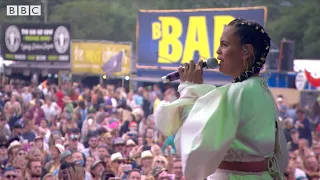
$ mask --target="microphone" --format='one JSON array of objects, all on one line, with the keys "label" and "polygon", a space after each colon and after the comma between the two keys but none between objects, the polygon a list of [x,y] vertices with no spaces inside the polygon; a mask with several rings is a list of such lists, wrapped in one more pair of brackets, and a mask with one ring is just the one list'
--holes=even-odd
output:
[{"label": "microphone", "polygon": [[[161,79],[163,83],[166,83],[174,81],[180,79],[179,72],[177,71],[170,73],[165,76],[164,75]],[[217,59],[212,57],[212,58],[207,59],[204,63],[203,61],[202,68],[213,69],[217,67],[218,66],[218,62]]]}]

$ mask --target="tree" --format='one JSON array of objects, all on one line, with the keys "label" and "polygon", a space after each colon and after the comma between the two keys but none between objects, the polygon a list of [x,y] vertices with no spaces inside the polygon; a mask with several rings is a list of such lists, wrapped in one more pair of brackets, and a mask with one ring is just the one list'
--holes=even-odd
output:
[{"label": "tree", "polygon": [[295,54],[296,58],[309,58],[313,59],[320,58],[320,52],[317,50],[319,46],[320,42],[317,37],[320,35],[320,28],[316,25],[320,22],[318,16],[319,18],[320,13],[318,12],[319,6],[318,2],[314,1],[309,3],[300,3],[296,2],[292,7],[283,8],[281,14],[282,14],[279,18],[272,21],[268,23],[268,27],[269,33],[275,42],[280,42],[280,40],[284,38],[294,40],[296,44],[296,49]]},{"label": "tree", "polygon": [[81,39],[102,40],[125,41],[132,40],[134,39],[134,35],[131,30],[135,28],[135,18],[128,16],[118,4],[110,2],[111,3],[107,3],[97,0],[90,1],[73,1],[65,3],[59,6],[55,9],[50,17],[50,22],[68,21],[72,21],[72,30],[74,39]]},{"label": "tree", "polygon": [[[320,13],[320,1],[310,0],[245,0],[241,1],[237,0],[163,0],[159,1],[133,0],[120,0],[116,1],[112,0],[47,0],[48,4],[48,12],[49,22],[55,22],[68,21],[72,22],[72,30],[73,38],[80,39],[96,40],[101,39],[115,41],[130,41],[135,42],[136,38],[136,19],[139,9],[175,9],[198,8],[217,8],[247,6],[264,6],[268,7],[268,11],[267,30],[273,41],[278,45],[283,37],[289,39],[296,41],[296,58],[320,58],[320,52],[317,50],[320,44],[320,40],[317,40],[320,34],[320,28],[317,26],[320,21],[319,17]],[[43,22],[43,15],[40,17],[10,17],[6,16],[6,5],[13,4],[42,4],[43,0],[0,0],[0,22],[22,22],[39,23]]]}]

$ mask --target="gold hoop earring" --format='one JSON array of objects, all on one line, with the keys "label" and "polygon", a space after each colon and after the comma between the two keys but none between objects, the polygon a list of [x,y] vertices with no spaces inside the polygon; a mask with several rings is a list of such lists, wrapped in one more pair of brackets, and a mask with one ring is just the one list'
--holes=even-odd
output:
[{"label": "gold hoop earring", "polygon": [[247,71],[248,69],[248,65],[247,61],[244,61],[244,66]]}]

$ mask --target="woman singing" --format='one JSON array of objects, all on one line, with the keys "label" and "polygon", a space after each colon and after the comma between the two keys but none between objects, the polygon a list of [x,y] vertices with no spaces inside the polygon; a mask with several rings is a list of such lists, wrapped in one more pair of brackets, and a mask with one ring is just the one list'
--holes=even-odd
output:
[{"label": "woman singing", "polygon": [[234,78],[232,83],[219,87],[203,84],[202,69],[202,60],[195,65],[193,61],[185,64],[183,68],[179,68],[181,83],[178,88],[181,97],[173,102],[160,105],[155,112],[157,128],[165,135],[175,135],[175,145],[182,158],[184,174],[187,180],[202,180],[206,178],[212,180],[266,180],[275,179],[280,180],[285,179],[283,173],[288,163],[288,154],[285,137],[278,123],[278,111],[272,95],[263,78],[259,77],[260,70],[265,62],[270,46],[270,38],[261,25],[256,22],[240,19],[235,19],[226,26],[220,40],[220,46],[217,51],[220,62],[219,71]]}]

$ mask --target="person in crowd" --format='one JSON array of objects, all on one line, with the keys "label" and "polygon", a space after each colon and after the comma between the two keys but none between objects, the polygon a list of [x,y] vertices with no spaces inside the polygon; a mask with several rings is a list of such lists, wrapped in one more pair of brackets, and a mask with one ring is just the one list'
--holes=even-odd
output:
[{"label": "person in crowd", "polygon": [[105,168],[105,166],[103,162],[101,161],[98,161],[94,162],[91,166],[91,175],[93,180],[100,180],[103,172],[104,172]]},{"label": "person in crowd", "polygon": [[[1,179],[19,180],[30,179],[42,179],[47,180],[66,179],[77,180],[106,179],[153,180],[157,179],[184,180],[182,161],[183,157],[179,156],[179,145],[176,148],[175,139],[180,138],[176,135],[168,136],[160,132],[155,123],[155,113],[154,109],[164,103],[171,103],[178,98],[178,93],[173,86],[164,87],[160,85],[154,85],[153,89],[149,87],[139,87],[135,89],[125,89],[121,86],[113,85],[109,83],[88,87],[79,82],[63,82],[59,85],[47,82],[47,88],[40,88],[39,84],[31,84],[27,81],[15,79],[0,85],[0,130],[0,145]],[[302,129],[296,126],[297,115],[296,111],[301,109],[298,101],[295,110],[287,108],[287,116],[282,123],[290,151],[290,162],[285,175],[296,179],[317,178],[317,167],[314,162],[320,162],[320,126],[310,109],[304,109],[304,117],[311,122],[312,126],[319,126],[318,128],[311,128],[312,146],[309,146],[309,140],[299,134]],[[286,107],[293,107],[285,102],[288,97],[282,96]]]},{"label": "person in crowd", "polygon": [[2,170],[2,179],[5,180],[18,180],[18,178],[16,170],[12,167],[8,167]]},{"label": "person in crowd", "polygon": [[135,169],[131,170],[128,174],[128,180],[141,180],[141,175],[139,170],[138,169]]},{"label": "person in crowd", "polygon": [[302,138],[308,140],[309,146],[312,146],[312,139],[311,126],[310,122],[305,115],[305,111],[303,109],[299,109],[296,111],[297,117],[296,125],[295,125],[299,132],[299,138]]},{"label": "person in crowd", "polygon": [[175,158],[173,161],[173,169],[172,173],[174,174],[174,180],[182,180],[183,176],[182,167],[182,163],[180,158]]},{"label": "person in crowd", "polygon": [[60,155],[65,151],[65,147],[63,145],[59,144],[56,144],[50,148],[51,162],[50,160],[47,164],[46,162],[45,168],[49,171],[47,172],[52,173],[53,176],[57,177],[58,175],[59,170],[61,161],[60,160]]}]

